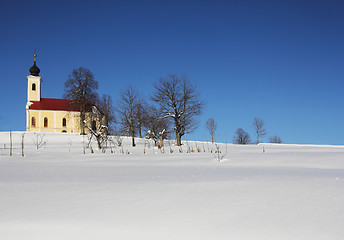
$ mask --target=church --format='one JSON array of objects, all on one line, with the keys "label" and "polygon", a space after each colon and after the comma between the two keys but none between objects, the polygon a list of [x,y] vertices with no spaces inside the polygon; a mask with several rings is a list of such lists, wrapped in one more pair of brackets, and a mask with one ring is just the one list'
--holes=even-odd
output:
[{"label": "church", "polygon": [[[29,70],[30,74],[27,78],[28,88],[27,93],[26,116],[26,131],[33,132],[78,133],[82,133],[82,127],[80,121],[80,112],[77,106],[73,105],[71,100],[65,99],[43,98],[41,96],[41,91],[42,79],[39,75],[40,71],[36,64],[36,54],[34,54],[34,64]],[[96,128],[96,120],[92,112],[97,111],[96,107],[90,104],[86,118],[86,124],[94,129]],[[86,133],[89,132],[86,128]]]}]

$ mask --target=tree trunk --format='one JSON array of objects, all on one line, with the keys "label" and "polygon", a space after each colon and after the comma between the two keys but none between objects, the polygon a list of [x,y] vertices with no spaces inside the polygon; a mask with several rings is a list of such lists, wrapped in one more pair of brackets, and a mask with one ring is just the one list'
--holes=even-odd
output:
[{"label": "tree trunk", "polygon": [[142,128],[140,123],[138,127],[139,137],[142,138]]},{"label": "tree trunk", "polygon": [[99,135],[97,136],[96,137],[99,151],[100,149],[101,151],[101,136]]},{"label": "tree trunk", "polygon": [[135,147],[136,146],[135,141],[134,135],[132,133],[132,147]]},{"label": "tree trunk", "polygon": [[160,143],[159,144],[161,149],[163,146],[163,136],[160,136]]},{"label": "tree trunk", "polygon": [[176,136],[177,146],[181,146],[182,145],[181,140],[181,134],[178,132],[176,132]]},{"label": "tree trunk", "polygon": [[80,112],[80,126],[81,130],[80,128],[81,132],[81,135],[85,135],[85,122],[84,124],[85,117],[84,113]]}]

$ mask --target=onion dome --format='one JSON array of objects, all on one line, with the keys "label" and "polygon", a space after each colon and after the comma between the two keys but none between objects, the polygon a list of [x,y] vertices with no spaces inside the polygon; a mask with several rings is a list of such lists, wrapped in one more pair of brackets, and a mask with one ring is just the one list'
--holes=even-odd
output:
[{"label": "onion dome", "polygon": [[35,76],[39,76],[40,70],[36,65],[36,59],[37,55],[36,54],[32,55],[34,56],[34,62],[33,66],[29,69],[30,73],[30,75]]}]

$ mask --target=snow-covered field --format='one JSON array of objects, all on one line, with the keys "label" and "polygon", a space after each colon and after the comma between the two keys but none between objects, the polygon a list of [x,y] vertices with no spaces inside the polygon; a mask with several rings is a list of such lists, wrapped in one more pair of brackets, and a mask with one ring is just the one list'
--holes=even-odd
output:
[{"label": "snow-covered field", "polygon": [[[36,150],[33,142],[34,134],[25,134],[25,157],[21,157],[21,133],[13,133],[13,156],[9,156],[9,132],[1,132],[0,137],[0,240],[81,239],[151,239],[189,239],[216,239],[262,239],[266,240],[301,239],[323,239],[340,240],[344,239],[344,146],[279,145],[265,144],[244,146],[228,144],[227,149],[228,153],[221,162],[216,160],[216,154],[208,151],[216,148],[211,144],[188,142],[190,149],[200,148],[202,152],[187,153],[186,141],[182,154],[177,147],[170,146],[174,150],[171,154],[168,143],[164,153],[139,139],[137,148],[131,148],[128,140],[124,138],[124,153],[129,150],[130,154],[122,154],[119,147],[114,148],[115,152],[111,153],[109,149],[104,153],[97,151],[93,154],[87,149],[83,155],[83,137],[78,135],[58,134],[44,134],[45,147]],[[225,152],[226,146],[222,143],[220,151]]]}]

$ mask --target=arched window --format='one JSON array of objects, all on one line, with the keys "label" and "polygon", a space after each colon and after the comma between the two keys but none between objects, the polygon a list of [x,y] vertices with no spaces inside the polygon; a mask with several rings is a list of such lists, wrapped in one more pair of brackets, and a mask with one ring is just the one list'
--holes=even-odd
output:
[{"label": "arched window", "polygon": [[36,127],[36,121],[35,117],[32,117],[31,120],[31,127]]},{"label": "arched window", "polygon": [[62,133],[67,133],[67,131],[65,130],[63,130]]},{"label": "arched window", "polygon": [[48,127],[48,118],[46,116],[44,119],[44,127]]},{"label": "arched window", "polygon": [[36,84],[34,82],[32,85],[32,91],[36,91]]},{"label": "arched window", "polygon": [[66,125],[67,121],[66,123],[66,118],[63,118],[62,121],[62,126],[65,127],[66,127],[67,123]]}]

